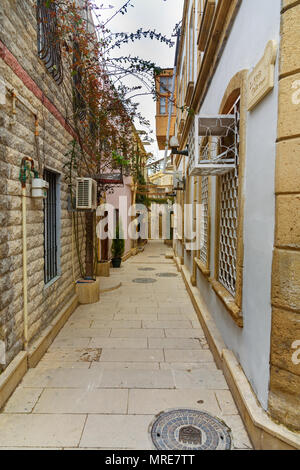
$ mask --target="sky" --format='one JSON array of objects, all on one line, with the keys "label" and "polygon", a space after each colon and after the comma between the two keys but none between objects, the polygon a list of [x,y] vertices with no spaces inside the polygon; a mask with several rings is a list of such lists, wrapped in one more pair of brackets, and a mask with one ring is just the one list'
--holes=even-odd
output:
[{"label": "sky", "polygon": [[[118,14],[106,25],[114,32],[135,32],[139,28],[155,30],[170,38],[173,32],[174,26],[181,20],[182,16],[184,0],[132,0],[133,7],[128,7],[128,12],[124,15]],[[171,48],[165,44],[154,40],[147,39],[143,39],[123,46],[114,54],[122,56],[130,54],[134,56],[139,56],[144,59],[153,61],[161,68],[173,67],[174,63],[175,49],[175,45]],[[152,136],[155,142],[150,146],[146,146],[146,151],[153,153],[155,159],[163,157],[164,152],[159,151],[155,137],[155,119],[156,105],[151,96],[140,96],[133,100],[140,103],[139,110],[144,117],[151,122],[150,127],[153,131]],[[105,19],[110,18],[125,2],[125,0],[109,0],[105,2],[102,0],[97,0],[97,4],[114,5],[113,9],[102,11],[101,16]],[[137,129],[142,129],[141,125],[136,125]],[[176,38],[173,38],[174,44]]]}]

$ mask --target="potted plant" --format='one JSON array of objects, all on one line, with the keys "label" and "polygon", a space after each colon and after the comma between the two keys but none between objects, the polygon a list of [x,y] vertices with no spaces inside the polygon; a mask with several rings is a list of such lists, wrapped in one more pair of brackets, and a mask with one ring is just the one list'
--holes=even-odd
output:
[{"label": "potted plant", "polygon": [[121,263],[125,248],[125,240],[122,238],[120,238],[121,234],[121,229],[119,223],[118,223],[116,227],[116,237],[113,239],[111,248],[112,258],[112,264],[114,268],[120,268]]}]

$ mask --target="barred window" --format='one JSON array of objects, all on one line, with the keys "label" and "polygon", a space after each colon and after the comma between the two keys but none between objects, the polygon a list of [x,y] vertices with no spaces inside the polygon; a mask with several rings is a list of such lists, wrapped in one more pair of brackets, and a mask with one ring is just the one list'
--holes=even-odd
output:
[{"label": "barred window", "polygon": [[202,263],[207,266],[209,261],[208,258],[208,250],[209,238],[208,240],[209,235],[208,231],[209,219],[209,176],[203,176],[201,180],[201,202],[202,206],[201,241],[201,247],[199,257]]},{"label": "barred window", "polygon": [[41,0],[37,0],[37,28],[38,36],[37,40],[38,44],[38,55],[44,63],[47,69],[51,74],[57,83],[58,84],[62,83],[63,75],[60,46],[57,35],[57,14],[55,1]]},{"label": "barred window", "polygon": [[239,129],[240,107],[240,97],[235,103],[229,114],[234,114],[236,117],[237,132],[231,135],[231,140],[236,139],[236,141],[226,142],[226,146],[231,146],[237,148],[236,157],[236,169],[233,170],[220,177],[220,228],[219,253],[218,280],[234,297],[236,293],[236,281],[237,243],[238,205],[238,192],[239,180],[238,176],[239,166],[238,150],[239,144]]},{"label": "barred window", "polygon": [[44,280],[46,284],[58,276],[59,272],[59,248],[60,244],[59,235],[59,208],[57,203],[58,199],[58,185],[59,175],[46,169],[44,173],[44,178],[49,184],[49,188],[47,193],[47,197],[44,202]]},{"label": "barred window", "polygon": [[76,40],[73,45],[73,74],[74,96],[74,108],[75,116],[79,118],[80,121],[85,121],[87,114],[87,108],[85,100],[83,96],[82,78],[82,66],[80,65],[81,59],[81,53],[79,45]]}]

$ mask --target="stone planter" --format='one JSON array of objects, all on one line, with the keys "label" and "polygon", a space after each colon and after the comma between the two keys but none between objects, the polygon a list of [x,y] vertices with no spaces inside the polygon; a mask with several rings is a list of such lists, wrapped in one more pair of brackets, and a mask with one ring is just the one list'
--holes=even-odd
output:
[{"label": "stone planter", "polygon": [[103,262],[98,262],[97,265],[96,275],[100,277],[109,277],[110,275],[110,261],[107,261]]},{"label": "stone planter", "polygon": [[76,293],[78,297],[79,304],[90,304],[97,303],[99,300],[100,293],[99,280],[79,280],[76,284]]}]

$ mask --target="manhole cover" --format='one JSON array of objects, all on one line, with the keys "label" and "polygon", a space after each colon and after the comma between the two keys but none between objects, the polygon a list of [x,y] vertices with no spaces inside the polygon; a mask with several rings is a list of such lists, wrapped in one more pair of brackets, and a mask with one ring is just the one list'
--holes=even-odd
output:
[{"label": "manhole cover", "polygon": [[160,414],[151,425],[150,431],[152,440],[156,449],[161,450],[229,450],[231,447],[231,441],[230,430],[223,422],[207,413],[196,410],[184,409],[168,410]]},{"label": "manhole cover", "polygon": [[158,282],[154,279],[150,278],[138,278],[136,279],[135,279],[131,282],[140,283],[145,283],[145,284],[149,283],[153,283]]},{"label": "manhole cover", "polygon": [[145,271],[150,272],[151,271],[155,271],[155,269],[154,268],[146,267],[144,268],[140,268],[137,270],[141,271]]},{"label": "manhole cover", "polygon": [[178,275],[174,273],[157,273],[156,276],[161,277],[169,278],[173,278],[178,277]]}]

